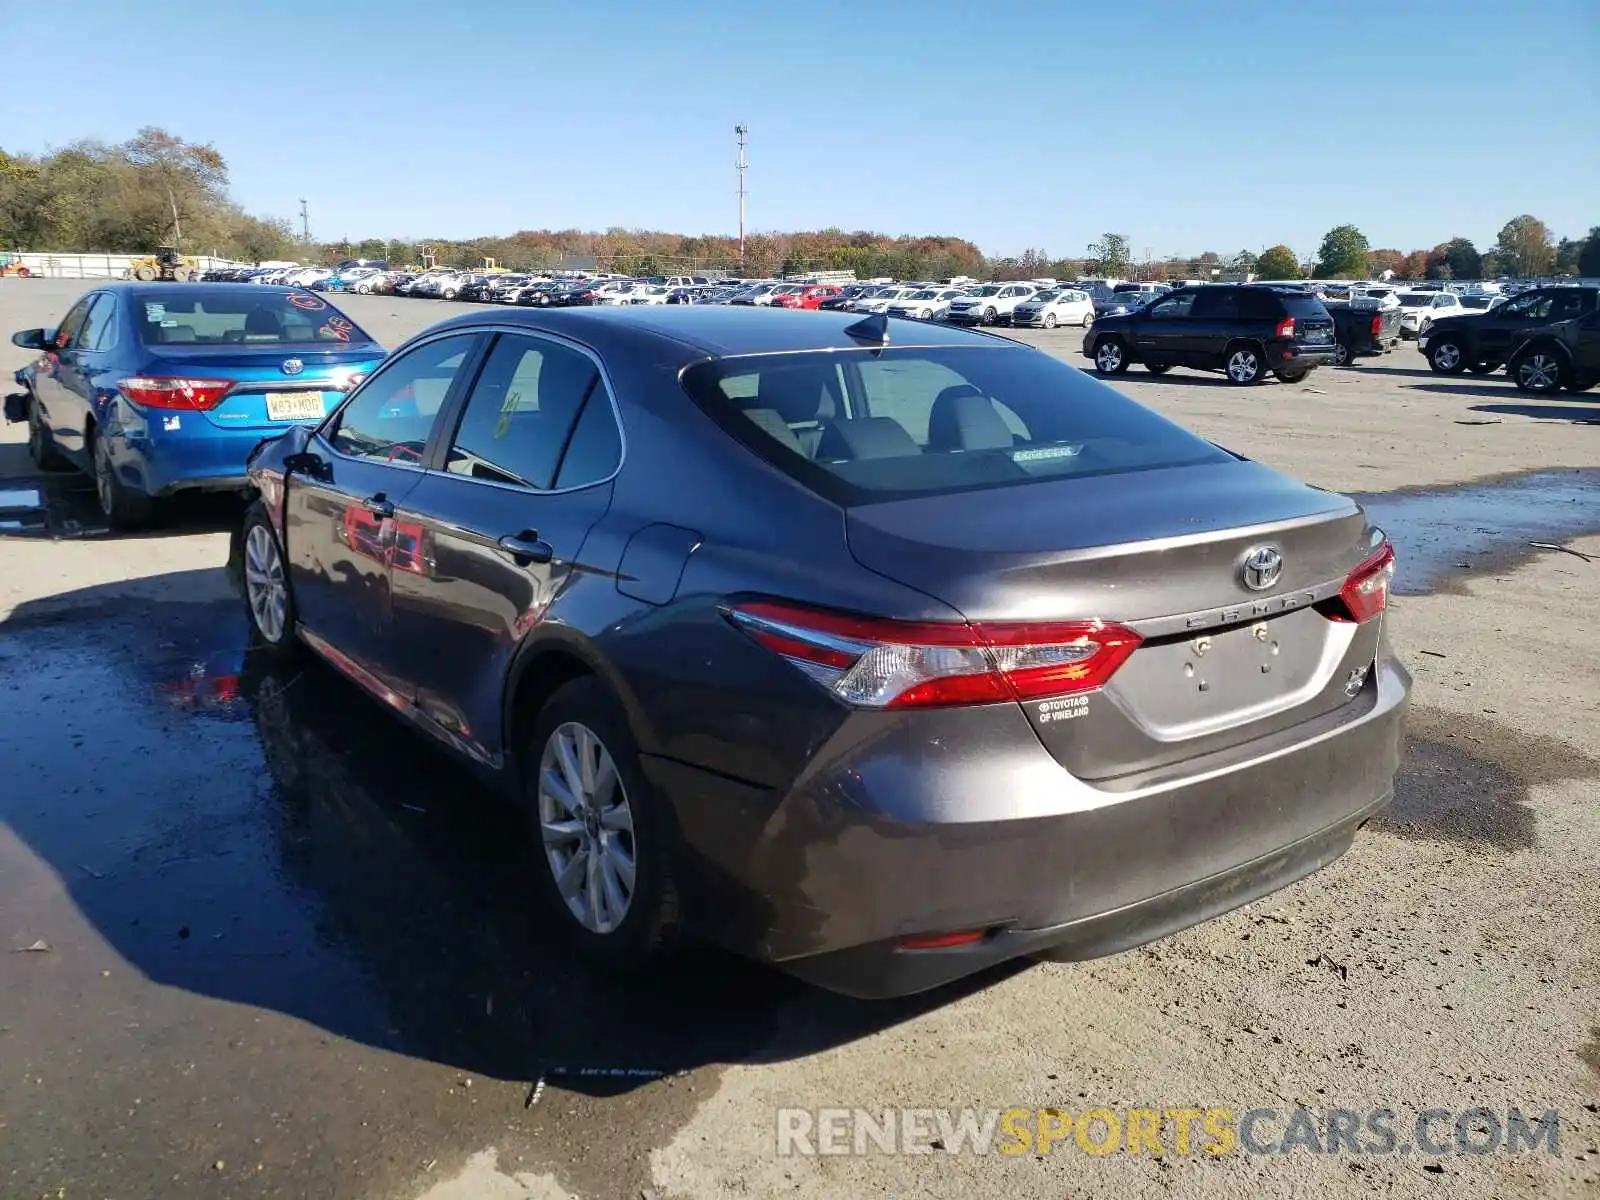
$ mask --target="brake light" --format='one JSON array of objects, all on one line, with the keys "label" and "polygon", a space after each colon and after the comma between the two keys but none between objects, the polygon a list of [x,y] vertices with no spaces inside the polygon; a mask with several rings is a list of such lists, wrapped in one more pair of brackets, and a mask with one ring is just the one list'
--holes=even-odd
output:
[{"label": "brake light", "polygon": [[1280,339],[1290,339],[1294,337],[1295,331],[1295,319],[1292,317],[1286,317],[1277,325],[1275,336]]},{"label": "brake light", "polygon": [[233,388],[235,382],[226,380],[177,378],[169,377],[132,377],[119,380],[118,389],[128,400],[142,408],[173,409],[188,411],[202,411],[214,409]]},{"label": "brake light", "polygon": [[1371,332],[1374,336],[1381,335],[1383,326],[1383,319],[1381,315],[1376,315],[1372,318],[1371,327]]},{"label": "brake light", "polygon": [[741,604],[724,611],[727,618],[851,706],[875,709],[948,706],[1030,700],[1095,690],[1103,686],[1142,641],[1140,635],[1121,626],[1098,621],[1007,623],[913,622],[843,614],[766,601]]},{"label": "brake light", "polygon": [[1390,582],[1395,571],[1396,557],[1392,545],[1386,543],[1381,549],[1370,556],[1352,571],[1340,591],[1337,604],[1324,610],[1329,619],[1359,623],[1364,622],[1386,610]]}]

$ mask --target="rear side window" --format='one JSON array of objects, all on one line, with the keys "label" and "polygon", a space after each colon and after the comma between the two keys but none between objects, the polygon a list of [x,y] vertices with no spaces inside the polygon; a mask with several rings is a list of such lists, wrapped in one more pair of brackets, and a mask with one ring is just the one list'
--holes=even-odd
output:
[{"label": "rear side window", "polygon": [[1284,313],[1281,299],[1273,293],[1253,290],[1242,290],[1238,296],[1239,315],[1242,319],[1279,321]]},{"label": "rear side window", "polygon": [[846,506],[893,499],[1008,486],[1061,477],[1111,474],[1230,460],[1216,447],[1050,356],[1029,349],[985,347],[912,348],[750,356],[700,363],[686,371],[682,381],[693,399],[734,438],[824,497]]},{"label": "rear side window", "polygon": [[188,284],[166,289],[143,288],[131,301],[140,340],[145,345],[187,344],[260,346],[370,344],[370,337],[320,296],[308,291],[283,292],[264,288],[209,288]]}]

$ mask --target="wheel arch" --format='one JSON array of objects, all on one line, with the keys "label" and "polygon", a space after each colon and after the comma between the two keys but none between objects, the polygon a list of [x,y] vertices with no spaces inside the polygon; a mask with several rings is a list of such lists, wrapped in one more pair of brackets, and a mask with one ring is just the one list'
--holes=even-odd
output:
[{"label": "wheel arch", "polygon": [[502,745],[507,749],[503,759],[513,776],[520,776],[520,733],[562,686],[581,678],[595,678],[617,701],[639,750],[650,753],[656,740],[636,695],[619,672],[584,635],[568,627],[553,627],[547,631],[536,630],[527,635],[514,656],[507,674],[502,705]]}]

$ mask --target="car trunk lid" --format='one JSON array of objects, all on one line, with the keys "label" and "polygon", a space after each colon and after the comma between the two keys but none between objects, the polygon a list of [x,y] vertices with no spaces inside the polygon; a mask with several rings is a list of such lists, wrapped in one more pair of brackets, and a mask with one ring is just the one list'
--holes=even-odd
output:
[{"label": "car trunk lid", "polygon": [[[1373,550],[1374,536],[1358,506],[1344,497],[1308,487],[1256,463],[1233,461],[902,500],[848,509],[847,528],[851,551],[863,565],[942,600],[974,622],[1102,620],[1128,626],[1144,640],[1106,685],[1092,694],[1028,701],[1023,705],[1038,736],[1063,765],[1084,779],[1110,779],[1249,741],[1337,708],[1360,694],[1377,648],[1378,620],[1357,624],[1323,615],[1350,573]],[[1245,563],[1259,550],[1274,551],[1281,565],[1274,581],[1257,591],[1247,587]]]},{"label": "car trunk lid", "polygon": [[233,386],[218,405],[202,413],[210,424],[223,429],[278,429],[297,422],[318,421],[337,404],[351,385],[352,377],[370,372],[383,357],[382,348],[369,344],[328,350],[319,346],[274,345],[269,352],[237,345],[209,346],[187,344],[146,347],[153,359],[147,373],[233,381]]}]

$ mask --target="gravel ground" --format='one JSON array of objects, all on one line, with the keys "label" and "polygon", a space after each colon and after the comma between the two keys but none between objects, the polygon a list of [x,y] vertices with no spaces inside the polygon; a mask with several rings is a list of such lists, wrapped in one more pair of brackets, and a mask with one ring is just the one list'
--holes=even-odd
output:
[{"label": "gravel ground", "polygon": [[[1375,362],[1246,390],[1194,373],[1124,376],[1115,385],[1222,444],[1329,488],[1364,493],[1402,550],[1392,635],[1416,678],[1409,747],[1394,806],[1338,863],[1269,899],[1152,946],[1091,964],[1020,966],[914,1002],[859,1006],[712,954],[684,963],[646,990],[597,979],[568,963],[520,903],[525,890],[514,828],[458,773],[314,667],[286,679],[244,666],[238,693],[199,699],[182,681],[232,676],[242,659],[242,620],[221,579],[229,506],[186,506],[176,530],[138,538],[95,537],[82,494],[60,477],[45,487],[86,537],[0,537],[0,762],[0,1004],[0,1196],[325,1195],[466,1200],[492,1197],[1193,1196],[1600,1196],[1600,812],[1593,803],[1600,774],[1600,562],[1526,545],[1540,539],[1600,557],[1600,410],[1590,401],[1531,402],[1502,379],[1437,378],[1409,346]],[[974,1107],[1396,1108],[1402,1118],[1429,1108],[1560,1111],[1559,1154],[1185,1154],[1087,1156],[1068,1142],[1049,1155],[777,1156],[774,1111],[781,1107]],[[0,280],[0,330],[53,322],[83,288],[74,282]],[[342,306],[388,345],[463,306],[352,296]],[[0,429],[0,489],[32,488],[21,425]],[[1081,331],[1021,335],[1078,365]],[[4,347],[6,372],[26,355]]]}]

